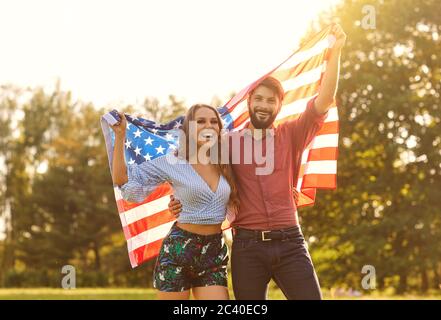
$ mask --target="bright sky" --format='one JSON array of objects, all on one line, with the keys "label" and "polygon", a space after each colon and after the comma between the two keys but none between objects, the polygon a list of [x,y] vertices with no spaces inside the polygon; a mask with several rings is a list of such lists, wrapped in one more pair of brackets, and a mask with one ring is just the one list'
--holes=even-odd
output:
[{"label": "bright sky", "polygon": [[230,92],[239,90],[278,64],[292,52],[311,20],[338,0],[224,0],[220,1],[196,0],[175,1],[169,0],[144,1],[126,0],[77,0],[73,1],[59,0],[1,0],[0,5],[0,38],[3,44],[0,62],[0,84],[11,83],[22,86],[34,86],[39,85],[52,88],[57,78],[61,79],[62,89],[73,91],[74,97],[86,101],[91,101],[98,106],[118,106],[128,103],[141,103],[145,96],[156,97],[165,102],[169,93],[186,100],[187,106],[199,101],[209,103],[214,95],[226,100]]}]

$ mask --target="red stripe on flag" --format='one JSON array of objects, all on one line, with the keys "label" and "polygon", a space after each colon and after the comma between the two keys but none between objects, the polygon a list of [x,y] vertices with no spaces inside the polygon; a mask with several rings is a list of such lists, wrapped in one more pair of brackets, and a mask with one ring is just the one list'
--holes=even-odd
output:
[{"label": "red stripe on flag", "polygon": [[315,201],[316,189],[302,189],[300,193],[299,194],[299,199],[297,207],[307,206],[309,205],[313,205]]},{"label": "red stripe on flag", "polygon": [[234,120],[233,124],[234,128],[237,128],[239,126],[249,118],[249,112],[247,111],[243,113],[235,120]]},{"label": "red stripe on flag", "polygon": [[162,243],[163,239],[162,239],[155,241],[148,244],[140,247],[134,250],[129,253],[132,263],[132,264],[135,263],[136,265],[140,265],[148,260],[158,256]]},{"label": "red stripe on flag", "polygon": [[175,220],[174,216],[170,213],[168,209],[154,214],[136,221],[132,223],[127,226],[128,231],[131,237],[135,236],[150,229],[154,228],[161,225]]},{"label": "red stripe on flag", "polygon": [[280,69],[275,71],[270,75],[276,78],[281,82],[293,78],[297,77],[299,74],[310,71],[318,67],[323,63],[323,59],[324,51],[309,59],[304,61],[289,69],[284,69],[286,70]]},{"label": "red stripe on flag", "polygon": [[303,188],[321,188],[325,189],[327,188],[331,189],[335,189],[337,184],[336,178],[336,174],[308,174],[303,176]]},{"label": "red stripe on flag", "polygon": [[322,127],[317,133],[317,136],[327,134],[335,134],[339,132],[339,122],[337,121],[334,121],[330,122],[325,122]]},{"label": "red stripe on flag", "polygon": [[338,148],[336,147],[325,147],[327,148],[323,148],[311,149],[308,156],[308,161],[330,160],[337,160],[338,154]]}]

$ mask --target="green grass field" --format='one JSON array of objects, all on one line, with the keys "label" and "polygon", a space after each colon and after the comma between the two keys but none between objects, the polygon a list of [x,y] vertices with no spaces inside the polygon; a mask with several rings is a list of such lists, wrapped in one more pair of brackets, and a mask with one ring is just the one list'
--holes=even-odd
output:
[{"label": "green grass field", "polygon": [[[0,300],[150,300],[155,299],[156,293],[154,289],[111,288],[83,288],[70,290],[47,288],[17,289],[0,289]],[[441,294],[429,294],[424,296],[414,295],[403,295],[401,296],[385,294],[374,294],[357,297],[342,296],[338,297],[333,297],[325,289],[323,292],[325,299],[387,299],[432,299],[441,300]],[[269,300],[284,300],[284,297],[280,290],[273,290],[269,291]],[[233,299],[233,294],[230,290],[230,298]]]}]

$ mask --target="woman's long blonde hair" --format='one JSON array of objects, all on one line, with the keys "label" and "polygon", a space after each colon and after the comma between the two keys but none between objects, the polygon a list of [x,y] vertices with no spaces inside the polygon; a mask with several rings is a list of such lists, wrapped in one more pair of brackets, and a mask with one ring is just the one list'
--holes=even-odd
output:
[{"label": "woman's long blonde hair", "polygon": [[218,156],[217,167],[220,174],[224,176],[228,183],[230,187],[231,191],[229,199],[228,205],[238,210],[240,202],[239,199],[236,185],[233,170],[232,172],[231,163],[223,164],[221,160],[222,149],[221,144],[221,132],[223,128],[223,124],[220,116],[217,110],[213,107],[209,105],[203,104],[194,104],[187,112],[183,124],[181,128],[184,134],[183,139],[185,136],[185,141],[180,141],[180,144],[185,143],[185,157],[188,162],[190,157],[189,151],[189,147],[190,138],[189,129],[190,121],[194,121],[196,112],[201,108],[207,108],[214,111],[218,121],[219,133],[217,142],[218,144]]}]

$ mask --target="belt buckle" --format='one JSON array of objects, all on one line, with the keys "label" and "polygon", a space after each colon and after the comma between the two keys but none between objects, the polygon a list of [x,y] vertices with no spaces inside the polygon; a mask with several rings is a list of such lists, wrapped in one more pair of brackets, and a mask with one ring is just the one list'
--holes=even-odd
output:
[{"label": "belt buckle", "polygon": [[273,239],[267,239],[265,238],[265,234],[270,232],[272,231],[262,231],[261,236],[262,234],[261,240],[264,241],[270,241]]}]

